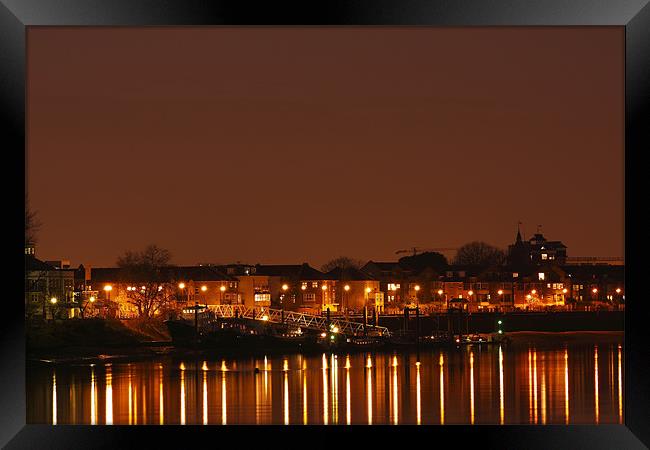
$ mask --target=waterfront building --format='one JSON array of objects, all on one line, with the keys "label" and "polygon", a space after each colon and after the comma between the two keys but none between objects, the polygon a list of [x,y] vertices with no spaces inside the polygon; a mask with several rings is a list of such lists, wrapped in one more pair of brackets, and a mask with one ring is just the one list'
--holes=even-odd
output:
[{"label": "waterfront building", "polygon": [[336,294],[335,298],[340,299],[340,307],[336,309],[341,312],[350,314],[361,313],[366,306],[371,310],[375,309],[378,313],[382,314],[386,311],[385,294],[380,288],[380,282],[374,279],[367,273],[355,268],[343,268],[337,267],[326,273],[328,278],[335,282],[334,289]]},{"label": "waterfront building", "polygon": [[265,265],[243,266],[238,269],[237,276],[240,281],[244,300],[246,305],[259,306],[268,306],[275,308],[314,314],[319,314],[329,307],[332,312],[337,311],[339,306],[339,298],[336,294],[335,285],[335,280],[306,263],[290,265]]},{"label": "waterfront building", "polygon": [[79,313],[79,308],[75,300],[74,291],[74,270],[67,268],[58,268],[36,258],[35,247],[31,245],[25,248],[25,309],[27,318],[38,317],[44,319],[76,317]]},{"label": "waterfront building", "polygon": [[582,264],[576,265],[565,265],[561,267],[566,273],[569,280],[569,291],[576,304],[624,304],[625,298],[624,273],[624,266],[618,265],[606,265],[594,264],[592,265]]},{"label": "waterfront building", "polygon": [[522,268],[529,265],[535,265],[548,263],[552,263],[561,265],[566,263],[567,256],[566,251],[567,247],[560,241],[548,241],[539,231],[535,234],[528,241],[524,241],[518,228],[515,242],[509,246],[508,253],[508,264]]},{"label": "waterfront building", "polygon": [[241,302],[238,290],[238,279],[223,273],[216,266],[172,266],[161,269],[155,278],[138,276],[127,272],[120,268],[86,268],[87,273],[83,298],[95,297],[96,303],[92,308],[101,309],[104,315],[124,318],[136,317],[139,313],[136,303],[143,293],[157,290],[160,302],[167,306],[159,310],[158,314],[163,313],[167,310],[177,310],[197,303],[209,307],[222,304],[237,304]]}]

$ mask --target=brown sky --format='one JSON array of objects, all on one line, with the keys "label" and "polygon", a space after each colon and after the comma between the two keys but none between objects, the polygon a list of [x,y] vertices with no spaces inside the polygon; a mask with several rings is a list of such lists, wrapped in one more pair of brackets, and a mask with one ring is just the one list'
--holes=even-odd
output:
[{"label": "brown sky", "polygon": [[71,259],[73,264],[112,265],[120,252],[154,242],[171,250],[178,265],[205,262],[321,263],[341,254],[363,259],[392,260],[396,250],[411,247],[455,247],[474,239],[504,247],[513,240],[519,219],[528,238],[540,223],[546,238],[565,242],[570,256],[621,256],[623,252],[623,198],[624,28],[43,28],[30,28],[28,38],[28,188],[43,225],[36,254],[43,259]]}]

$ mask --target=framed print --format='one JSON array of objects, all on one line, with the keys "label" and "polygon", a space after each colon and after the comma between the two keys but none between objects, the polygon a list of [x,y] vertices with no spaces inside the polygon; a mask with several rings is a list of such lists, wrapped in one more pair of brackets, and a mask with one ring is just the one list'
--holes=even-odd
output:
[{"label": "framed print", "polygon": [[3,423],[0,441],[8,448],[103,448],[168,445],[170,435],[194,443],[197,437],[252,445],[360,441],[445,439],[465,445],[514,448],[643,448],[648,445],[647,333],[640,299],[641,253],[634,230],[641,153],[647,146],[649,8],[646,1],[512,3],[500,1],[325,2],[301,6],[277,4],[256,7],[234,2],[19,1],[1,0],[0,81],[6,154],[4,188],[9,200],[10,254],[24,253],[25,266],[8,263],[10,292],[2,337]]}]

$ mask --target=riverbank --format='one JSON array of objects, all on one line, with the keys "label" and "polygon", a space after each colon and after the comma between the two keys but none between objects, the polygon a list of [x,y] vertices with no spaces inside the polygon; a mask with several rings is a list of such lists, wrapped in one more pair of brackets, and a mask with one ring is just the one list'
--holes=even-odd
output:
[{"label": "riverbank", "polygon": [[171,347],[171,341],[165,325],[162,321],[153,320],[145,321],[109,319],[86,319],[82,320],[65,320],[49,322],[26,323],[26,357],[31,360],[75,360],[87,358],[99,359],[108,359],[118,355],[123,355],[131,357],[147,357],[156,356],[165,351],[165,347]]},{"label": "riverbank", "polygon": [[[456,314],[451,317],[446,314],[425,315],[420,317],[420,329],[422,334],[431,334],[437,331],[452,331],[452,333],[490,333],[496,331],[498,320],[503,321],[500,327],[505,332],[561,332],[624,331],[624,311],[562,311],[560,312],[529,312],[489,313],[485,312],[460,315]],[[387,327],[392,331],[399,330],[404,327],[405,321],[403,316],[380,316],[378,325]],[[412,312],[408,324],[409,329],[415,329],[415,318]]]}]

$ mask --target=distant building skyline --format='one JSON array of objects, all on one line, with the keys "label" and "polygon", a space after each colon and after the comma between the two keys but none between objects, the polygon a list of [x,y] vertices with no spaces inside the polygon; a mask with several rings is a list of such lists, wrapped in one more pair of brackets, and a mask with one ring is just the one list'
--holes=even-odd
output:
[{"label": "distant building skyline", "polygon": [[214,27],[184,28],[36,27],[28,30],[27,67],[27,186],[32,204],[44,225],[39,234],[38,255],[46,260],[63,259],[98,266],[112,265],[121,253],[155,243],[170,250],[176,264],[195,264],[201,261],[263,263],[308,262],[317,267],[340,255],[378,261],[395,259],[397,250],[413,247],[454,248],[476,239],[507,250],[520,220],[527,239],[541,223],[544,235],[568,245],[568,256],[622,256],[624,239],[624,29],[615,27],[378,28],[330,27]]}]

